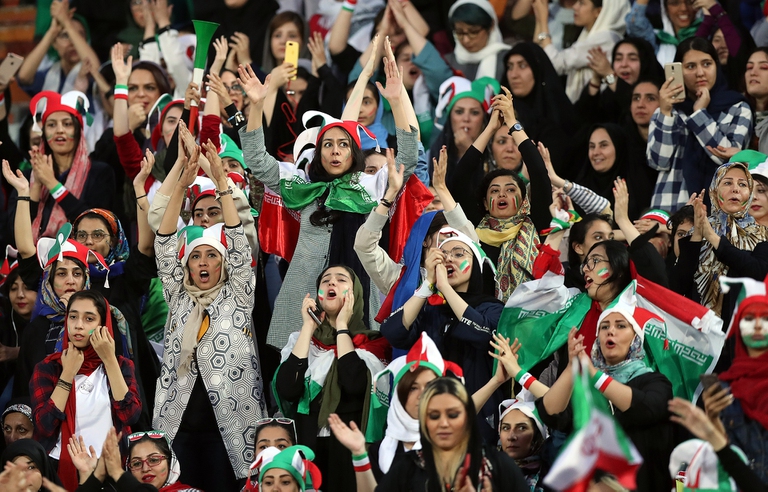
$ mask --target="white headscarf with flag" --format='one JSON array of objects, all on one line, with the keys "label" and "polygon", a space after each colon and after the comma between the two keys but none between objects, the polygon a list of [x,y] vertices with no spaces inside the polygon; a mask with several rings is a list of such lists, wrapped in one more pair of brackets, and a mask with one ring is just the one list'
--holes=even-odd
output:
[{"label": "white headscarf with flag", "polygon": [[544,480],[544,484],[556,490],[587,490],[589,482],[597,469],[613,474],[621,485],[631,490],[636,489],[636,474],[643,460],[636,448],[613,417],[605,397],[590,384],[589,372],[586,363],[577,362],[573,363],[574,383],[571,401],[574,417],[574,431]]},{"label": "white headscarf with flag", "polygon": [[[388,472],[400,443],[407,442],[415,443],[412,450],[421,450],[419,421],[408,414],[398,396],[397,385],[405,374],[420,367],[428,368],[438,377],[444,376],[449,371],[460,378],[464,376],[461,367],[452,362],[444,360],[433,340],[423,331],[420,337],[407,354],[394,360],[384,369],[375,375],[372,381],[372,392],[369,411],[368,425],[366,431],[366,442],[382,441],[379,450],[378,465],[383,474]],[[386,421],[386,433],[383,433]]]},{"label": "white headscarf with flag", "polygon": [[[705,492],[736,492],[738,489],[735,482],[723,468],[713,447],[710,443],[699,439],[692,439],[679,444],[670,455],[669,470],[672,478],[677,478],[681,465],[687,463],[688,465],[684,473],[682,489],[677,489],[686,492],[698,491]],[[735,446],[729,446],[746,464],[748,460],[742,450]]]}]

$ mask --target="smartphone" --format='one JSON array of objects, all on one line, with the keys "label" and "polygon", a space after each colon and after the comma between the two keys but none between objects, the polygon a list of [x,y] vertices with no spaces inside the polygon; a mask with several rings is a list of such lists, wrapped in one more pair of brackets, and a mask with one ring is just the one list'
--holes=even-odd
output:
[{"label": "smartphone", "polygon": [[[664,67],[665,71],[665,79],[669,80],[670,77],[674,78],[670,86],[684,85],[683,77],[682,64],[679,62],[672,62],[670,63],[666,63]],[[685,90],[682,90],[673,100],[677,102],[683,101],[685,98]]]},{"label": "smartphone", "polygon": [[320,319],[319,319],[321,312],[320,310],[315,311],[310,308],[307,308],[307,311],[310,316],[315,322],[319,327],[322,323]]},{"label": "smartphone", "polygon": [[701,374],[700,377],[700,381],[702,385],[703,391],[705,391],[715,384],[719,384],[719,379],[717,374]]},{"label": "smartphone", "polygon": [[[285,48],[285,55],[284,62],[289,63],[293,65],[295,69],[298,68],[299,50],[299,46],[297,42],[291,41],[287,41]],[[294,80],[298,77],[295,75],[288,80]]]},{"label": "smartphone", "polygon": [[8,53],[2,64],[0,64],[0,85],[7,85],[16,74],[23,62],[25,58],[13,53]]}]

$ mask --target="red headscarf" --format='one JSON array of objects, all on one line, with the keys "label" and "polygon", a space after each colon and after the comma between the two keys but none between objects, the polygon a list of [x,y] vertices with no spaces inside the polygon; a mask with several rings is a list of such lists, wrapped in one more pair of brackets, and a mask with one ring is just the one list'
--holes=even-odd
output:
[{"label": "red headscarf", "polygon": [[735,315],[730,333],[730,337],[736,337],[735,357],[729,369],[720,375],[720,379],[729,383],[733,396],[739,400],[746,416],[759,422],[764,428],[768,430],[768,379],[765,374],[768,367],[768,352],[756,357],[750,357],[740,333],[739,324],[746,306],[759,303],[768,305],[768,296],[750,296],[741,302]]},{"label": "red headscarf", "polygon": [[[75,434],[76,410],[76,397],[74,389],[69,393],[65,408],[66,420],[61,423],[61,450],[58,473],[64,487],[68,490],[75,490],[78,486],[78,478],[76,469],[66,448],[69,438]],[[77,374],[89,376],[103,363],[90,342],[88,346],[83,352],[84,360]],[[67,323],[69,317],[65,316],[64,334],[62,344],[62,351],[49,355],[43,362],[56,362],[60,364],[63,351],[67,349],[69,342],[69,337]],[[110,335],[114,338],[109,302],[104,298],[106,309],[106,320],[102,320]]]}]

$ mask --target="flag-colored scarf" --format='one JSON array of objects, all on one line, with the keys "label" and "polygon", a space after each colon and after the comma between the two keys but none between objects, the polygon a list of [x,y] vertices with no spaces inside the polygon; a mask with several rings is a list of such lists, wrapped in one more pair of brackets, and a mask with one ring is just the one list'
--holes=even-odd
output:
[{"label": "flag-colored scarf", "polygon": [[370,213],[377,204],[373,190],[369,190],[360,183],[360,172],[354,172],[328,182],[310,182],[297,174],[288,179],[281,179],[280,185],[282,198],[286,207],[293,210],[301,210],[327,193],[324,203],[325,208],[338,211],[365,214]]}]

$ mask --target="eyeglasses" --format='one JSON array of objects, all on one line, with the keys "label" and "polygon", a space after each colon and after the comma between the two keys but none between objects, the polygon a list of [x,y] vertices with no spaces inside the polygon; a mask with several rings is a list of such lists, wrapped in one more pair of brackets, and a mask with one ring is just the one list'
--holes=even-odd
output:
[{"label": "eyeglasses", "polygon": [[595,268],[598,263],[603,262],[607,262],[608,260],[598,256],[594,256],[589,258],[582,264],[580,268],[582,273],[585,271],[591,271]]},{"label": "eyeglasses", "polygon": [[480,35],[480,33],[485,30],[481,28],[476,30],[466,31],[462,31],[454,30],[453,32],[456,38],[460,39],[465,36],[467,39],[474,39]]},{"label": "eyeglasses", "polygon": [[98,243],[104,240],[108,235],[108,234],[101,230],[97,230],[90,233],[83,231],[76,231],[75,236],[76,241],[82,243],[86,242],[89,236],[92,238],[94,243]]},{"label": "eyeglasses", "polygon": [[446,257],[451,257],[457,260],[464,260],[465,256],[470,255],[470,252],[463,248],[460,247],[456,247],[449,251],[442,250],[442,252]]},{"label": "eyeglasses", "polygon": [[157,439],[166,438],[166,432],[159,430],[153,430],[151,431],[143,431],[130,434],[127,438],[129,442],[134,442],[139,440],[146,436],[152,439]]},{"label": "eyeglasses", "polygon": [[145,459],[135,458],[129,461],[128,467],[132,470],[140,470],[143,466],[144,462],[151,468],[158,466],[162,462],[167,459],[166,456],[159,454],[154,454]]},{"label": "eyeglasses", "polygon": [[223,84],[225,89],[229,92],[239,93],[243,93],[243,89],[241,85],[236,83],[234,83],[230,86],[225,85],[227,84]]},{"label": "eyeglasses", "polygon": [[263,418],[259,420],[255,424],[257,428],[268,424],[275,423],[285,426],[291,426],[293,432],[294,440],[296,435],[295,421],[291,419],[287,418],[283,418],[277,417],[271,418]]}]

